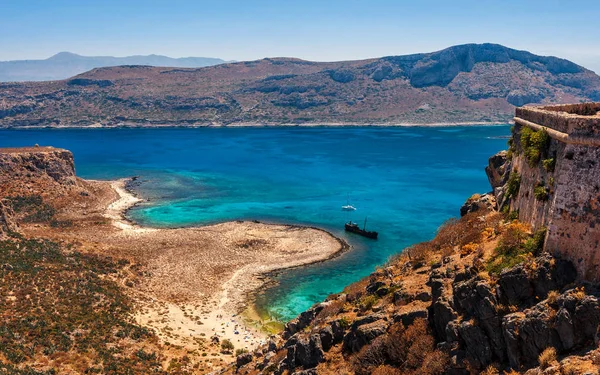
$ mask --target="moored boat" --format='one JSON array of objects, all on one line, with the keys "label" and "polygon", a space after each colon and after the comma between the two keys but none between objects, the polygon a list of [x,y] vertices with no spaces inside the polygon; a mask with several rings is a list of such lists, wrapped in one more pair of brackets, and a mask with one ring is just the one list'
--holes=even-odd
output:
[{"label": "moored boat", "polygon": [[365,237],[373,239],[377,239],[378,237],[378,232],[374,231],[367,231],[366,228],[366,223],[367,219],[365,217],[365,222],[363,228],[361,229],[357,224],[350,221],[347,223],[345,223],[345,230]]}]

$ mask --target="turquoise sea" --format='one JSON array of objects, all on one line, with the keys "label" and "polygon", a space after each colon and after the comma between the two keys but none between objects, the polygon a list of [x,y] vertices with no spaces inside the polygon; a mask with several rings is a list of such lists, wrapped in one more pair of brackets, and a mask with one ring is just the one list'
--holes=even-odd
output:
[{"label": "turquoise sea", "polygon": [[[144,225],[166,227],[201,225],[237,219],[254,219],[270,222],[302,224],[321,227],[347,240],[352,246],[351,251],[334,260],[283,272],[277,278],[278,284],[258,295],[258,306],[280,320],[288,320],[330,294],[341,291],[344,286],[367,275],[389,258],[411,244],[429,239],[435,234],[436,228],[448,218],[458,216],[460,206],[472,193],[490,191],[484,170],[488,157],[505,147],[510,128],[501,126],[383,128],[379,127],[291,127],[257,128],[72,129],[0,130],[0,146],[50,145],[71,150],[74,154],[78,175],[85,178],[110,179],[137,175],[143,181],[138,192],[150,200],[129,212],[130,218]],[[352,220],[361,223],[368,216],[367,229],[380,231],[380,239],[375,241],[343,233],[344,221]],[[358,209],[354,213],[340,210],[347,200]]]}]

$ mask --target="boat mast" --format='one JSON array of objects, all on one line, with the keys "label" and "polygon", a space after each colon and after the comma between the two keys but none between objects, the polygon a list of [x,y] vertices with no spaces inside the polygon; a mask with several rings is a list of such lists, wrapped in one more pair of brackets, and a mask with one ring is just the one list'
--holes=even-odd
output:
[{"label": "boat mast", "polygon": [[366,226],[367,218],[366,216],[364,222],[363,230],[366,230]]}]

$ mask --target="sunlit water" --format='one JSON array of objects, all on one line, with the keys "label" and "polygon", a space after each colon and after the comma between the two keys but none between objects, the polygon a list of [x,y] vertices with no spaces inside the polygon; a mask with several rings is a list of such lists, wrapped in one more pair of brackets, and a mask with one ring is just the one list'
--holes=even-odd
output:
[{"label": "sunlit water", "polygon": [[[159,227],[175,227],[213,223],[236,219],[254,219],[272,222],[303,224],[321,227],[348,241],[352,250],[335,260],[283,272],[278,277],[279,283],[258,296],[259,307],[278,319],[287,320],[350,283],[367,275],[389,258],[411,244],[431,238],[444,220],[457,215],[460,206],[472,193],[490,190],[484,170],[488,157],[505,147],[509,126],[477,127],[411,128],[345,127],[339,128],[250,128],[49,130],[0,131],[0,146],[16,146],[40,144],[66,148],[74,152],[78,175],[85,178],[108,179],[137,175],[143,180],[138,192],[150,200],[129,212],[130,218],[142,224]],[[362,224],[368,216],[367,228],[380,232],[379,240],[373,241],[343,232],[343,223],[351,219]],[[358,209],[353,212],[345,212],[340,209],[348,201]]]}]

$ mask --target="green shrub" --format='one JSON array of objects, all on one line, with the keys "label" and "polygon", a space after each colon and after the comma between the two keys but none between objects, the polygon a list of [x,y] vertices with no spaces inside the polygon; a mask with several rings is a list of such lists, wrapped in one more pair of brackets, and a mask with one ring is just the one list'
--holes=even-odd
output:
[{"label": "green shrub", "polygon": [[346,328],[350,327],[350,322],[347,317],[343,317],[337,322],[339,323],[341,328],[344,329],[348,329]]},{"label": "green shrub", "polygon": [[545,201],[549,198],[549,194],[548,189],[543,183],[539,183],[534,189],[534,195],[536,199],[537,200],[541,201]]},{"label": "green shrub", "polygon": [[507,182],[507,187],[506,191],[507,197],[515,197],[518,193],[520,188],[521,178],[518,172],[516,171],[512,171]]},{"label": "green shrub", "polygon": [[499,275],[505,268],[510,268],[527,260],[530,256],[528,249],[525,245],[526,241],[530,237],[526,230],[526,226],[519,222],[515,222],[508,225],[505,232],[501,236],[492,256],[487,262],[486,269],[490,275]]},{"label": "green shrub", "polygon": [[221,344],[221,349],[225,351],[232,351],[234,348],[234,346],[232,342],[228,339],[224,339]]},{"label": "green shrub", "polygon": [[361,310],[366,311],[371,310],[373,306],[377,303],[379,299],[377,296],[373,295],[370,295],[363,297],[360,302],[360,306]]},{"label": "green shrub", "polygon": [[520,134],[521,146],[530,166],[533,167],[539,163],[540,159],[546,152],[549,144],[550,138],[547,132],[544,130],[535,131],[527,127],[523,127]]},{"label": "green shrub", "polygon": [[526,240],[523,246],[525,252],[534,254],[536,256],[540,254],[543,249],[545,239],[547,230],[544,226],[536,231],[534,233],[531,237]]},{"label": "green shrub", "polygon": [[23,221],[29,223],[38,223],[51,221],[56,213],[56,210],[51,206],[43,202],[41,195],[32,195],[28,196],[20,196],[8,198],[10,204],[15,213],[20,214],[24,214]]},{"label": "green shrub", "polygon": [[236,349],[235,354],[237,356],[247,353],[248,353],[248,350],[243,348],[239,349]]},{"label": "green shrub", "polygon": [[519,210],[512,210],[514,211],[509,211],[506,216],[507,221],[511,221],[518,220],[519,216]]},{"label": "green shrub", "polygon": [[547,158],[549,159],[544,159],[542,162],[543,166],[546,171],[551,173],[554,172],[555,168],[555,162],[556,162],[554,158]]}]

